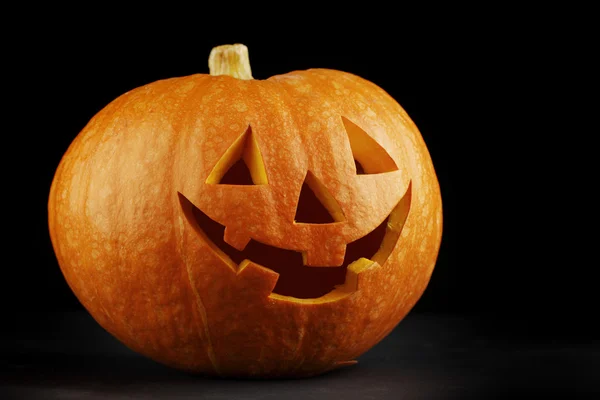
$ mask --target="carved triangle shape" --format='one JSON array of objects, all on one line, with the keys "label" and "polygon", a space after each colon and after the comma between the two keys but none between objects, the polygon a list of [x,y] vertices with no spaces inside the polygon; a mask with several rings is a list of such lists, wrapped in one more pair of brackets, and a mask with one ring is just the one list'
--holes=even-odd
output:
[{"label": "carved triangle shape", "polygon": [[342,221],[345,219],[342,211],[338,203],[323,184],[315,175],[308,171],[300,193],[296,211],[295,221],[299,223],[322,224]]},{"label": "carved triangle shape", "polygon": [[254,185],[250,171],[243,158],[241,158],[233,164],[222,177],[219,183],[221,184],[238,185]]},{"label": "carved triangle shape", "polygon": [[387,151],[366,132],[353,122],[342,116],[342,120],[346,131],[347,132],[355,163],[357,174],[374,174],[394,171],[398,170],[397,165]]},{"label": "carved triangle shape", "polygon": [[248,126],[247,130],[234,141],[219,160],[207,178],[205,183],[212,184],[251,185],[257,185],[268,184],[268,180],[264,163],[258,144],[250,126]]}]

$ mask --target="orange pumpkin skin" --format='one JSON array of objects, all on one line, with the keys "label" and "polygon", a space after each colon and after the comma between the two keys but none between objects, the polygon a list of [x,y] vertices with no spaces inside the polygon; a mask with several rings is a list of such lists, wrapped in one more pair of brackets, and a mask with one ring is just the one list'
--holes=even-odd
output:
[{"label": "orange pumpkin skin", "polygon": [[[268,377],[309,376],[354,363],[355,359],[384,338],[414,306],[428,284],[439,250],[442,228],[442,205],[438,182],[428,150],[416,126],[397,102],[378,86],[352,74],[333,70],[315,69],[293,72],[263,80],[241,80],[227,76],[195,75],[158,81],[125,93],[97,113],[72,143],[58,166],[51,188],[48,207],[50,235],[62,273],[79,300],[101,326],[132,349],[156,361],[178,369],[207,375]],[[345,285],[322,298],[305,300],[271,294],[278,275],[250,261],[238,267],[213,247],[192,222],[181,195],[225,227],[232,243],[254,239],[274,246],[306,252],[310,265],[328,265],[339,261],[345,245],[373,230],[405,198],[411,205],[398,237],[389,242],[386,256],[348,269]],[[249,124],[259,147],[269,184],[244,187],[206,183],[211,171]],[[317,226],[296,224],[293,220],[300,189],[308,170],[319,179],[342,209],[345,221]],[[363,129],[388,153],[398,168],[386,173],[356,176],[344,118]]]}]

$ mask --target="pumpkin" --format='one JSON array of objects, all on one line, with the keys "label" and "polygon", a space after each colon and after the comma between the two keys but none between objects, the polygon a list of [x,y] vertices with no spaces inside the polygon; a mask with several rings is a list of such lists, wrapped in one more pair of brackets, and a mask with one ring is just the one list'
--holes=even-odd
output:
[{"label": "pumpkin", "polygon": [[210,74],[200,74],[157,81],[124,93],[98,112],[75,138],[61,160],[51,186],[48,205],[49,229],[54,250],[64,277],[77,298],[99,324],[128,347],[160,363],[192,373],[234,377],[293,377],[310,376],[355,363],[357,358],[389,334],[417,302],[429,282],[437,257],[442,233],[442,206],[439,186],[430,155],[418,129],[400,105],[380,87],[353,74],[327,69],[296,71],[262,80],[252,79],[246,46],[237,44],[215,47],[209,57]]}]

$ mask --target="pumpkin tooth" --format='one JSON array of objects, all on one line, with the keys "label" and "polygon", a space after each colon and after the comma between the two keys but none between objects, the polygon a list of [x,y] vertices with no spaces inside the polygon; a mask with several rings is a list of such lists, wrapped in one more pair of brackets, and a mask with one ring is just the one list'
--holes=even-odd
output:
[{"label": "pumpkin tooth", "polygon": [[327,246],[317,251],[307,251],[302,253],[303,265],[315,267],[338,267],[343,264],[346,250],[346,244],[342,243],[337,243],[332,246]]},{"label": "pumpkin tooth", "polygon": [[340,290],[349,291],[353,292],[358,290],[361,283],[359,282],[365,277],[360,275],[367,271],[371,271],[381,264],[378,263],[370,259],[362,257],[349,265],[346,272],[346,278],[344,284],[340,286]]},{"label": "pumpkin tooth", "polygon": [[248,235],[238,231],[233,230],[225,226],[224,234],[224,238],[223,236],[224,241],[239,251],[243,251],[250,241],[252,239]]},{"label": "pumpkin tooth", "polygon": [[238,277],[244,279],[249,286],[258,293],[272,293],[279,278],[279,274],[272,270],[261,265],[251,261],[252,260],[245,259],[239,264],[237,272]]}]

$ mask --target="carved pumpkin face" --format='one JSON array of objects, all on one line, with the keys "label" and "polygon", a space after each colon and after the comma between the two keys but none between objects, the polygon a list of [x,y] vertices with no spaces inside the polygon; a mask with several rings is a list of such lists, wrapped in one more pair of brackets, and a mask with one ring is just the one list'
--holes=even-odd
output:
[{"label": "carved pumpkin face", "polygon": [[[206,161],[206,165],[214,165],[195,196],[181,193],[182,206],[188,219],[206,243],[235,271],[250,261],[278,273],[274,294],[303,298],[316,298],[327,294],[337,299],[340,292],[347,293],[354,289],[346,285],[331,293],[336,286],[345,284],[347,266],[358,261],[354,268],[376,261],[383,264],[396,243],[410,205],[409,180],[406,168],[399,169],[395,161],[375,139],[346,117],[332,115],[327,126],[313,125],[317,132],[302,126],[296,126],[297,138],[288,129],[268,127],[261,136],[261,118],[248,112],[232,117],[246,121],[252,121],[241,135],[220,142],[220,158]],[[380,140],[393,149],[393,144],[381,135]],[[231,122],[232,127],[246,124]],[[294,154],[282,159],[281,154]]]},{"label": "carved pumpkin face", "polygon": [[434,266],[441,237],[441,200],[436,176],[424,142],[408,115],[386,92],[359,77],[339,71],[318,69],[288,73],[261,81],[224,76],[196,75],[155,82],[122,95],[97,114],[73,142],[56,172],[49,199],[49,222],[51,237],[61,269],[74,293],[99,323],[129,347],[164,364],[194,372],[227,376],[307,376],[349,364],[388,334],[417,301],[426,286]]}]

